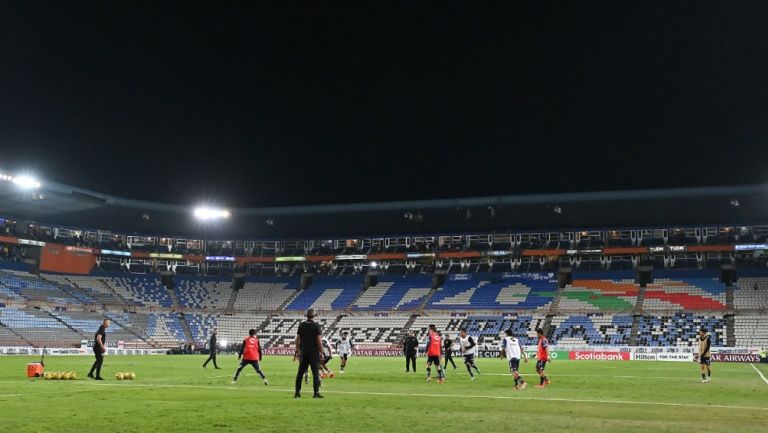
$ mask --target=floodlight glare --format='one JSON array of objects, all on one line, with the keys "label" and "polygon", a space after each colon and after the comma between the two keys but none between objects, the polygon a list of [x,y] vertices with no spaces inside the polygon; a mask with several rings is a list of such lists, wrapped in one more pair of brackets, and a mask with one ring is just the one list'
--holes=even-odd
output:
[{"label": "floodlight glare", "polygon": [[12,178],[12,183],[13,183],[23,189],[36,189],[41,187],[41,183],[38,180],[31,176],[26,175],[17,176]]},{"label": "floodlight glare", "polygon": [[225,219],[230,217],[231,215],[230,211],[223,209],[219,209],[207,207],[199,207],[194,209],[194,213],[195,217],[201,220],[208,220]]}]

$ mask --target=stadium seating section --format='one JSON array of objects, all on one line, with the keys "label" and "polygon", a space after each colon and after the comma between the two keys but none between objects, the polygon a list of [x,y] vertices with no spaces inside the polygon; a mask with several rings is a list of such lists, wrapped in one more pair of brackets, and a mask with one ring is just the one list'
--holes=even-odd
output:
[{"label": "stadium seating section", "polygon": [[218,330],[220,343],[238,343],[251,328],[257,329],[266,347],[291,347],[304,311],[310,307],[320,312],[319,323],[332,341],[348,331],[357,347],[395,348],[409,330],[423,342],[429,325],[434,324],[452,339],[462,327],[477,338],[481,348],[497,349],[502,331],[512,329],[525,345],[535,344],[535,328],[547,327],[552,343],[571,346],[598,345],[693,346],[699,327],[710,329],[715,346],[730,345],[768,347],[768,272],[747,272],[732,289],[720,282],[716,271],[664,270],[644,289],[636,285],[633,272],[617,271],[577,272],[569,285],[559,290],[556,272],[447,274],[443,285],[434,288],[431,274],[380,275],[378,284],[367,288],[363,275],[315,276],[310,286],[301,290],[299,277],[249,277],[241,291],[232,290],[231,278],[177,275],[174,288],[165,288],[156,274],[100,272],[89,275],[35,274],[17,269],[0,269],[0,345],[77,346],[84,340],[90,340],[104,316],[114,321],[108,332],[110,346],[120,343],[137,347],[177,347],[189,341],[203,347],[213,330]]}]

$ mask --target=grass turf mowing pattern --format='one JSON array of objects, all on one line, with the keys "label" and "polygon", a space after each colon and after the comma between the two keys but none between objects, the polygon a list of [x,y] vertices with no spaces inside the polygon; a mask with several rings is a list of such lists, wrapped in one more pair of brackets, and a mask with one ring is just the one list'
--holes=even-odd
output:
[{"label": "grass turf mowing pattern", "polygon": [[[301,400],[292,399],[296,365],[288,357],[267,357],[261,365],[271,384],[265,387],[251,367],[245,369],[236,385],[229,384],[237,364],[235,357],[219,356],[221,370],[200,368],[205,356],[106,356],[103,383],[84,378],[93,359],[89,357],[47,357],[48,370],[78,371],[78,381],[29,380],[23,377],[26,363],[36,359],[24,357],[0,357],[0,432],[78,432],[90,429],[98,417],[102,431],[119,432],[173,431],[204,432],[274,431],[393,432],[432,429],[439,431],[511,431],[560,429],[567,432],[636,431],[649,432],[681,432],[768,431],[768,387],[749,364],[714,364],[712,384],[702,384],[696,363],[581,361],[554,361],[547,367],[553,386],[537,390],[533,363],[523,364],[522,370],[530,385],[526,392],[513,392],[505,361],[498,359],[479,359],[478,364],[483,373],[472,383],[460,364],[455,374],[449,366],[446,384],[425,383],[424,358],[419,359],[420,372],[405,374],[401,358],[351,358],[345,375],[338,374],[338,358],[331,362],[337,378],[324,380],[324,400],[312,400],[311,377]],[[135,371],[138,379],[126,382],[114,380],[114,372]],[[768,365],[756,366],[768,376]]]}]

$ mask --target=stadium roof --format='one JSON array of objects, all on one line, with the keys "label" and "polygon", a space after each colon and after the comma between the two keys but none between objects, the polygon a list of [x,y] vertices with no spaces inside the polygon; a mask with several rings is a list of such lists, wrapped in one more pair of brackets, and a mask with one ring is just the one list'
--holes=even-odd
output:
[{"label": "stadium roof", "polygon": [[763,224],[768,222],[768,184],[666,189],[496,196],[430,200],[281,207],[232,208],[232,218],[218,223],[203,225],[192,217],[193,205],[187,206],[129,199],[44,180],[41,189],[34,191],[21,191],[12,183],[0,181],[0,215],[23,220],[77,227],[105,229],[117,232],[215,238],[313,238],[399,234],[461,233],[485,231],[548,230],[566,230],[607,227]]}]

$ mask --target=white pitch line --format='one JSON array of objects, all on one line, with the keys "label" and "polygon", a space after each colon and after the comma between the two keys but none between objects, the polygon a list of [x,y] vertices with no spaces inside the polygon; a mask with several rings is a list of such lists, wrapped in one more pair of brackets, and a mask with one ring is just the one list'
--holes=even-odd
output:
[{"label": "white pitch line", "polygon": [[[605,375],[583,374],[557,374],[552,378],[561,377],[594,377],[609,378],[646,379],[658,379],[689,380],[698,381],[698,379],[694,379],[676,376],[642,376],[620,375]],[[476,375],[476,377],[489,376],[505,376],[512,377],[512,373],[481,373]],[[538,377],[538,375],[534,373],[520,374],[523,377]],[[458,375],[468,376],[468,374],[466,373],[455,372],[447,375],[448,376],[455,374]]]},{"label": "white pitch line", "polygon": [[768,381],[761,371],[752,364],[750,362],[750,365],[758,374],[763,381],[768,385]]},{"label": "white pitch line", "polygon": [[[736,409],[747,410],[768,411],[768,407],[741,406],[683,403],[677,403],[646,401],[607,400],[589,399],[561,398],[537,397],[519,397],[495,395],[438,394],[420,393],[370,392],[358,391],[332,391],[322,391],[327,394],[336,394],[359,395],[404,397],[414,396],[418,397],[441,398],[459,398],[509,400],[520,400],[589,403],[639,405],[704,408]],[[225,390],[237,390],[253,392],[253,387],[244,388],[217,386],[183,385],[119,384],[83,382],[95,386],[108,386],[172,388],[210,389]],[[291,389],[264,387],[265,391],[282,392],[295,392]]]}]

